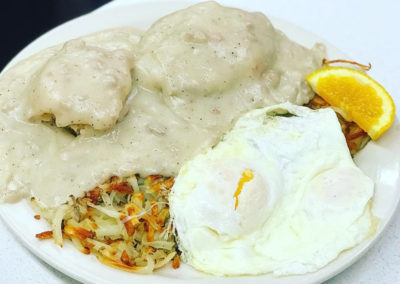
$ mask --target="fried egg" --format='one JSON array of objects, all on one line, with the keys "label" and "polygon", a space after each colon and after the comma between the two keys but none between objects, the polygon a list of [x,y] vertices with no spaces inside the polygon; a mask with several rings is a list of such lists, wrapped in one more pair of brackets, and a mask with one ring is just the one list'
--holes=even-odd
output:
[{"label": "fried egg", "polygon": [[315,110],[287,103],[248,112],[238,120],[232,130],[214,147],[198,155],[182,167],[177,177],[170,196],[170,208],[177,234],[179,248],[182,252],[182,259],[198,270],[218,275],[252,275],[272,272],[276,275],[302,274],[315,271],[332,261],[343,251],[353,247],[363,241],[371,234],[373,217],[370,211],[369,202],[373,194],[374,183],[354,164],[334,111],[330,108]]}]

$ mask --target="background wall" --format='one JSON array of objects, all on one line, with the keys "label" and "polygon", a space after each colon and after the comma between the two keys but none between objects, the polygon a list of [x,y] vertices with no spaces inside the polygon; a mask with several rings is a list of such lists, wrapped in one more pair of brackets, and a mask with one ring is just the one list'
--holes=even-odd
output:
[{"label": "background wall", "polygon": [[0,70],[25,46],[33,40],[45,32],[58,25],[78,16],[85,14],[104,4],[110,2],[110,0],[15,0],[6,0],[0,2],[0,33],[1,37],[0,44]]}]

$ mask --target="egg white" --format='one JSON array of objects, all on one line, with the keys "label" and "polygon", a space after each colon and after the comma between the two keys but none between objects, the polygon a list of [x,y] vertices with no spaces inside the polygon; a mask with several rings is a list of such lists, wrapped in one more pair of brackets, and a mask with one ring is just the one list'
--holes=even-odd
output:
[{"label": "egg white", "polygon": [[[218,275],[233,275],[258,274],[271,272],[277,275],[301,274],[318,270],[337,257],[339,253],[356,245],[368,237],[372,227],[372,218],[368,203],[373,194],[373,182],[357,168],[351,157],[334,111],[327,109],[313,110],[287,103],[251,111],[239,119],[234,127],[217,146],[197,156],[182,167],[173,187],[170,198],[170,209],[178,236],[178,244],[184,260],[198,270]],[[235,194],[244,171],[251,171],[253,177],[244,183],[238,198],[237,208],[235,208]]]}]

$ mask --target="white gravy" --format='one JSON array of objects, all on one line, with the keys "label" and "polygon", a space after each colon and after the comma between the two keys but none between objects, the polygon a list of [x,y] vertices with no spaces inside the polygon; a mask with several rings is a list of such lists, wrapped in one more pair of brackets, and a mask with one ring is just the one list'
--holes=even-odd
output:
[{"label": "white gravy", "polygon": [[[0,200],[7,201],[17,200],[24,196],[34,196],[45,206],[55,206],[66,201],[70,195],[80,196],[112,175],[151,174],[176,175],[182,164],[198,153],[215,144],[241,114],[249,110],[286,101],[303,105],[313,96],[304,79],[307,74],[320,66],[325,51],[320,44],[309,50],[291,41],[282,33],[274,29],[270,22],[264,15],[220,6],[213,2],[205,2],[172,14],[157,21],[144,34],[130,27],[104,31],[75,40],[74,47],[65,52],[71,42],[44,50],[9,69],[0,77]],[[88,126],[76,137],[62,127],[83,124]],[[55,118],[55,124],[41,121],[48,114]],[[78,58],[89,54],[90,59],[86,65]],[[33,89],[40,92],[32,96]]]}]

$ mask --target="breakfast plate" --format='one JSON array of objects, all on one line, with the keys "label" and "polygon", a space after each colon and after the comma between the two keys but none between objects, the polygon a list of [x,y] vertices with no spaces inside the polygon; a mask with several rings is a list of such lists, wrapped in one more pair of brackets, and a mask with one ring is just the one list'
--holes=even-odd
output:
[{"label": "breakfast plate", "polygon": [[[398,190],[400,183],[399,175],[400,169],[400,154],[397,149],[397,142],[400,138],[400,127],[397,120],[391,128],[378,142],[370,142],[355,158],[357,165],[376,182],[375,195],[373,201],[373,213],[380,219],[375,235],[356,247],[343,253],[334,261],[317,272],[298,276],[276,278],[270,275],[264,275],[256,277],[217,278],[197,272],[184,264],[176,271],[169,268],[164,268],[151,275],[144,275],[132,274],[104,266],[97,261],[94,256],[83,255],[67,243],[62,249],[50,242],[39,242],[34,235],[49,228],[43,221],[33,222],[33,213],[26,201],[13,204],[4,204],[0,206],[0,214],[19,239],[34,253],[52,266],[78,280],[90,283],[110,283],[126,281],[146,281],[147,283],[174,282],[178,280],[188,280],[222,282],[226,281],[240,283],[246,280],[253,283],[269,281],[271,283],[312,283],[321,282],[337,274],[359,258],[372,244],[384,230],[394,213],[400,198]],[[148,3],[144,1],[133,1],[121,7],[103,9],[79,18],[58,27],[44,35],[25,48],[10,62],[9,66],[43,48],[86,34],[103,29],[121,26],[133,26],[141,29],[145,29],[158,18],[173,11],[189,6],[193,1],[171,2],[162,1],[156,4],[158,9],[154,9],[155,3]],[[346,56],[332,45],[314,35],[286,22],[272,18],[272,22],[277,28],[282,30],[292,39],[304,45],[309,47],[316,42],[322,42],[327,46],[328,58],[345,58]],[[260,10],[255,3],[253,7],[247,7],[252,10]]]}]

